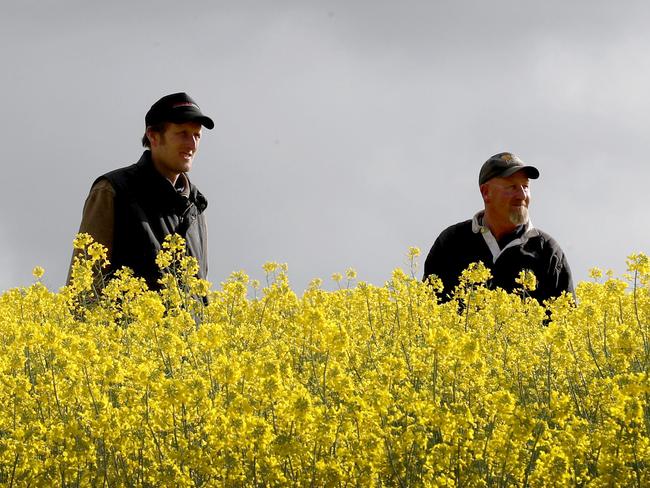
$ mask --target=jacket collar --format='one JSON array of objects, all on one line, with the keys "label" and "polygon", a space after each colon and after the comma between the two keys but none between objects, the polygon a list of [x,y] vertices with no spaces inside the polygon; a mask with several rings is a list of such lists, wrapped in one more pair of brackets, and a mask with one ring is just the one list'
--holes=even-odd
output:
[{"label": "jacket collar", "polygon": [[481,235],[491,252],[494,263],[499,258],[504,251],[512,247],[525,244],[530,238],[539,235],[538,231],[533,225],[530,218],[524,227],[525,229],[521,236],[512,240],[501,249],[498,244],[496,239],[488,227],[483,224],[484,211],[482,210],[474,215],[471,222],[473,233]]},{"label": "jacket collar", "polygon": [[158,195],[157,199],[161,199],[170,205],[183,207],[187,199],[196,205],[197,209],[201,212],[207,208],[207,200],[190,181],[189,177],[185,174],[180,175],[185,181],[184,190],[179,193],[176,189],[164,176],[159,173],[155,167],[149,150],[145,150],[136,165],[142,172],[145,176],[148,182],[146,186],[148,193]]}]

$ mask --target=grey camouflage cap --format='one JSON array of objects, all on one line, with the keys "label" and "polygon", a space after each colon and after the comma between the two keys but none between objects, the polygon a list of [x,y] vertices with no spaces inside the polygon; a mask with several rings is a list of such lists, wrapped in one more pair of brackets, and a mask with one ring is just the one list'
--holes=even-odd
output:
[{"label": "grey camouflage cap", "polygon": [[540,176],[537,168],[526,164],[519,158],[513,154],[508,152],[502,152],[490,157],[482,166],[479,175],[479,185],[484,183],[495,177],[508,177],[520,170],[524,170],[530,179],[536,179]]}]

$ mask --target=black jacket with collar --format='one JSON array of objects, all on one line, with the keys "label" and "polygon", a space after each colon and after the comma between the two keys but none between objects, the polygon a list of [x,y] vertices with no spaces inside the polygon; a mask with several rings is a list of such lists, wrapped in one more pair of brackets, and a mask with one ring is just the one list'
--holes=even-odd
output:
[{"label": "black jacket with collar", "polygon": [[564,291],[573,293],[573,281],[567,259],[559,245],[550,235],[529,225],[521,235],[503,247],[495,258],[482,234],[489,231],[478,223],[479,213],[474,218],[451,226],[442,232],[433,245],[425,261],[424,279],[431,275],[436,275],[442,280],[444,288],[441,298],[445,302],[458,284],[460,275],[471,263],[481,261],[492,272],[492,278],[487,285],[492,288],[499,287],[509,292],[522,287],[515,282],[521,270],[531,270],[537,278],[537,289],[529,293],[540,302],[546,299],[559,296]]},{"label": "black jacket with collar", "polygon": [[95,183],[102,179],[108,180],[114,188],[114,233],[110,268],[108,272],[113,272],[124,266],[131,268],[137,276],[145,278],[151,290],[161,288],[157,281],[162,275],[155,261],[157,254],[162,248],[162,243],[167,235],[177,233],[185,239],[188,254],[196,258],[199,264],[198,277],[206,279],[208,266],[207,255],[207,229],[204,213],[208,201],[188,179],[189,188],[180,194],[170,182],[156,170],[151,159],[150,151],[145,151],[138,162],[130,166],[112,171],[98,178]]}]

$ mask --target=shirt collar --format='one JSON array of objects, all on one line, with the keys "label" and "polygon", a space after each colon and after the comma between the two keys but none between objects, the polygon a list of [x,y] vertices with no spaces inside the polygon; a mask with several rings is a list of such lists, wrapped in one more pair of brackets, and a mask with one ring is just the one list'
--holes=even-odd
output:
[{"label": "shirt collar", "polygon": [[180,173],[175,183],[174,187],[178,194],[188,198],[190,194],[190,183],[188,178],[185,173]]},{"label": "shirt collar", "polygon": [[480,233],[492,255],[493,263],[496,263],[497,259],[509,248],[525,244],[530,237],[538,234],[538,233],[529,220],[518,233],[519,235],[513,238],[502,247],[498,243],[488,227],[483,224],[484,211],[480,211],[472,218],[472,229],[474,233]]},{"label": "shirt collar", "polygon": [[[472,231],[475,233],[483,233],[490,232],[489,228],[483,224],[484,210],[481,210],[474,215],[472,219]],[[522,233],[517,232],[517,237],[522,237],[526,236],[529,237],[531,232],[535,230],[531,220],[529,219],[524,226]]]}]

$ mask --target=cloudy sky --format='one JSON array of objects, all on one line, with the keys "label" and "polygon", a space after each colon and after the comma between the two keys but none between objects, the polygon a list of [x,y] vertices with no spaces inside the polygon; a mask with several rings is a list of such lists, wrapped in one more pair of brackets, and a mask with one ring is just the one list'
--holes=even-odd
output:
[{"label": "cloudy sky", "polygon": [[408,246],[420,246],[424,256],[441,230],[470,216],[482,206],[477,181],[479,166],[491,155],[508,149],[543,173],[533,185],[532,222],[555,237],[568,255],[576,280],[583,280],[592,266],[624,271],[627,254],[650,250],[648,167],[650,113],[650,3],[642,1],[379,1],[375,0],[229,1],[21,0],[0,6],[1,112],[0,127],[4,181],[0,199],[0,290],[30,284],[33,265],[46,267],[45,283],[55,290],[63,284],[83,203],[91,183],[100,174],[138,160],[146,109],[163,94],[186,90],[217,125],[205,134],[190,177],[209,199],[210,279],[217,284],[239,268],[260,279],[264,261],[288,262],[293,286],[300,291],[312,279],[355,267],[360,279],[381,285],[395,267],[404,266]]}]

